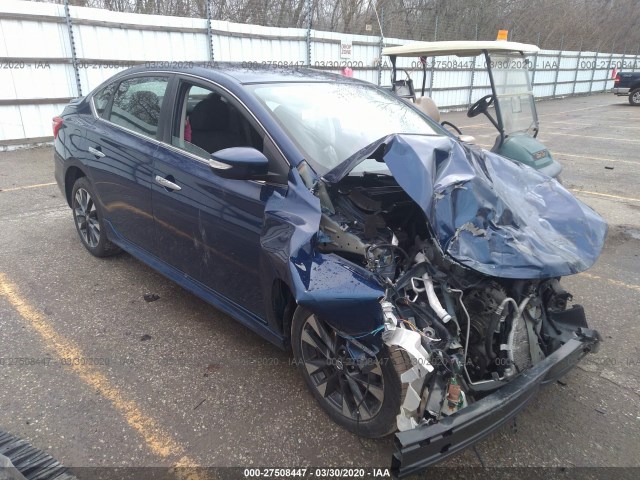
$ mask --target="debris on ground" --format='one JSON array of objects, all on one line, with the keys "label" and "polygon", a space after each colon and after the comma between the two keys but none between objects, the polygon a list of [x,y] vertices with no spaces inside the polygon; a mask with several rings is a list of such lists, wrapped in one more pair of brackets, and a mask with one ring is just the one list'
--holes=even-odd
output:
[{"label": "debris on ground", "polygon": [[160,296],[154,293],[145,293],[143,297],[146,302],[152,302],[157,300],[161,297]]}]

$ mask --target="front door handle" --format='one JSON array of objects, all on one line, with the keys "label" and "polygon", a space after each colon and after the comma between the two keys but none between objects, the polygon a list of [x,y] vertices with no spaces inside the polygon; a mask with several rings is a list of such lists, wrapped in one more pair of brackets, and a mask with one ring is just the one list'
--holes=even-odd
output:
[{"label": "front door handle", "polygon": [[97,157],[101,158],[105,157],[105,155],[99,148],[101,147],[96,148],[92,147],[88,147],[88,150],[89,152]]},{"label": "front door handle", "polygon": [[181,187],[175,183],[171,181],[166,178],[161,177],[160,175],[156,175],[155,178],[155,182],[160,185],[170,190],[178,191],[181,190]]}]

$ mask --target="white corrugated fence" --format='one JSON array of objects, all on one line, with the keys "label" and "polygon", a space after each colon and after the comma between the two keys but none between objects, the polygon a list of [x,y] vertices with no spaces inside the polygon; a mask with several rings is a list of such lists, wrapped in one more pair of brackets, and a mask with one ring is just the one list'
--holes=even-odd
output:
[{"label": "white corrugated fence", "polygon": [[[0,148],[51,140],[51,120],[71,98],[86,94],[103,81],[126,67],[147,62],[191,62],[213,66],[212,60],[302,65],[337,72],[349,66],[354,76],[376,84],[390,85],[389,61],[381,56],[382,38],[294,28],[277,28],[212,20],[114,12],[83,7],[67,7],[63,5],[12,0],[0,1]],[[639,57],[598,52],[551,51],[546,49],[530,59],[535,95],[540,98],[605,91],[612,86],[612,69],[635,70],[640,67]],[[490,91],[486,73],[480,68],[475,68],[473,59],[439,57],[434,62],[429,58],[425,86],[440,108],[463,107]],[[422,85],[422,70],[418,59],[400,58],[397,66],[409,69],[417,89]],[[384,45],[403,45],[411,40],[384,38]],[[479,57],[475,65],[479,67],[483,64]]]}]

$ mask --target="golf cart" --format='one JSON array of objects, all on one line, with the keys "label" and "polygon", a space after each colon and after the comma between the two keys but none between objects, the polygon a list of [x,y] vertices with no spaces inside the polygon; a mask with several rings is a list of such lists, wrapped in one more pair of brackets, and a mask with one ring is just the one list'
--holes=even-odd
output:
[{"label": "golf cart", "polygon": [[[474,117],[484,113],[499,132],[491,151],[532,167],[551,177],[557,178],[563,168],[551,155],[544,145],[536,139],[539,129],[539,125],[533,93],[528,73],[529,63],[524,53],[536,53],[540,49],[534,45],[498,40],[496,41],[454,41],[418,42],[401,46],[384,48],[383,54],[390,57],[392,68],[392,90],[398,95],[414,102],[417,107],[436,121],[440,121],[438,109],[432,99],[425,95],[427,65],[426,58],[440,56],[475,57],[483,54],[492,93],[479,98],[467,111],[467,117]],[[417,96],[410,76],[405,69],[406,79],[397,79],[398,69],[397,64],[397,57],[407,57],[420,58],[423,72],[421,96]],[[449,122],[442,122],[442,126],[454,129],[462,141],[472,141],[473,137],[463,135],[459,128]]]}]

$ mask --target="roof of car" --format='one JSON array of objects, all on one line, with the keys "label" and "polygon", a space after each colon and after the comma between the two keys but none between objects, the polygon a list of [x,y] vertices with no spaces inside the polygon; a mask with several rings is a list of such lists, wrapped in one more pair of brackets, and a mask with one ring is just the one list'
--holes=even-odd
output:
[{"label": "roof of car", "polygon": [[517,51],[534,53],[540,51],[537,45],[506,41],[497,41],[449,41],[417,42],[395,47],[387,47],[383,49],[383,55],[394,56],[446,56],[450,55],[465,56],[476,56],[480,54],[484,51],[495,52],[512,52]]},{"label": "roof of car", "polygon": [[161,71],[192,74],[205,78],[209,77],[209,73],[223,74],[241,84],[262,83],[305,82],[360,81],[334,73],[298,66],[286,66],[278,64],[268,64],[260,62],[219,62],[197,61],[173,62],[151,62],[126,70],[125,73],[132,73],[148,71]]}]

